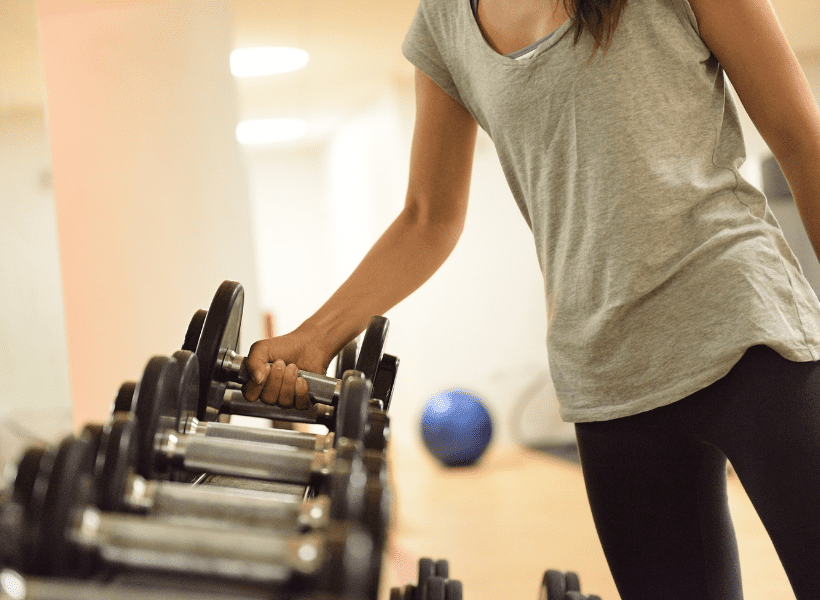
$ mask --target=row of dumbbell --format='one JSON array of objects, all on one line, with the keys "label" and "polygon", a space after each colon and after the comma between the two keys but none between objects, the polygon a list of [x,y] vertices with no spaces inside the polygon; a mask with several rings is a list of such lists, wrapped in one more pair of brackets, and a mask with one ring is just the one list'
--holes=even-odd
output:
[{"label": "row of dumbbell", "polygon": [[[119,511],[209,520],[209,527],[218,521],[254,526],[265,524],[278,530],[323,531],[330,523],[338,536],[339,524],[353,525],[370,535],[370,550],[379,550],[387,524],[389,507],[383,452],[386,445],[387,421],[375,419],[382,427],[371,428],[370,413],[384,414],[384,404],[373,407],[372,384],[360,373],[351,373],[344,391],[341,381],[334,381],[326,400],[335,413],[329,436],[316,436],[290,431],[273,432],[206,421],[196,434],[198,419],[186,408],[198,403],[201,356],[184,350],[171,357],[154,357],[147,366],[139,383],[122,386],[105,433],[100,426],[87,426],[83,438],[96,448],[94,475],[70,473],[39,464],[45,453],[32,448],[21,462],[14,493],[16,507],[22,507],[23,519],[19,520],[17,550],[19,563],[55,564],[56,574],[61,571],[60,563],[41,560],[53,547],[72,547],[71,542],[52,544],[40,534],[54,529],[42,526],[47,514],[36,508],[46,496],[34,494],[35,481],[41,481],[39,489],[52,498],[72,498],[62,501],[89,516],[110,526],[108,533],[120,539],[128,529],[113,514]],[[215,471],[234,476],[312,483],[321,496],[305,503],[287,494],[274,499],[269,493],[251,497],[238,491],[175,486],[169,481],[158,481],[157,476],[170,476],[181,469],[186,472]],[[238,329],[238,324],[220,323],[213,309],[224,287],[224,283],[204,320],[206,326],[198,335],[197,349],[209,344],[207,323],[221,330]],[[70,482],[93,480],[95,501],[83,509],[84,500]],[[363,440],[367,431],[379,430],[379,442],[365,452]],[[339,358],[339,366],[350,366],[357,349],[349,345]],[[157,535],[149,541],[160,555],[167,536]],[[72,452],[64,448],[84,443],[80,440],[66,440],[55,453]],[[382,320],[379,343],[376,352],[379,357],[386,332],[386,320]],[[235,357],[233,350],[221,348],[217,355]],[[96,536],[92,543],[104,548],[105,537]],[[301,550],[301,558],[316,552],[305,545]],[[146,532],[146,523],[132,524],[139,531]],[[373,556],[369,564],[381,563],[378,551]],[[326,390],[330,378],[317,377]],[[192,339],[190,325],[185,344]],[[237,315],[236,303],[228,313]],[[230,285],[234,292],[242,286]],[[386,389],[392,392],[392,379]],[[212,444],[200,442],[209,437]],[[280,557],[293,562],[293,556]],[[394,381],[396,359],[392,371]]]},{"label": "row of dumbbell", "polygon": [[387,416],[378,408],[372,406],[372,386],[360,371],[347,371],[336,408],[337,422],[331,435],[319,435],[274,428],[248,427],[216,422],[201,422],[185,417],[184,406],[197,395],[196,360],[186,351],[179,351],[172,357],[155,356],[149,360],[132,400],[132,409],[128,411],[114,411],[113,415],[129,414],[134,416],[139,440],[137,451],[137,473],[148,479],[173,479],[173,475],[180,472],[191,474],[206,473],[289,483],[308,486],[324,479],[343,440],[355,447],[369,466],[378,471],[384,467],[386,446],[389,433]]},{"label": "row of dumbbell", "polygon": [[[311,587],[337,593],[337,597],[376,597],[382,551],[389,518],[390,499],[383,454],[371,451],[367,461],[362,441],[336,437],[336,447],[326,451],[321,469],[289,467],[299,481],[315,480],[318,496],[308,501],[290,495],[219,488],[148,479],[139,474],[141,446],[152,437],[140,431],[135,413],[117,412],[105,426],[88,425],[79,438],[69,437],[52,450],[30,448],[20,461],[10,502],[4,504],[3,519],[11,563],[27,574],[59,576],[98,572],[100,565],[158,569],[228,578],[239,573],[242,580],[257,579],[266,583],[288,583],[295,576],[309,579]],[[222,449],[244,459],[237,461],[237,467],[247,467],[251,455],[265,455],[271,444],[225,440]],[[366,405],[370,384],[355,370],[343,382],[340,403],[353,396],[362,407]],[[286,451],[298,458],[300,451],[292,447]],[[160,361],[166,370],[175,361]],[[350,552],[358,557],[352,564]]]},{"label": "row of dumbbell", "polygon": [[[136,578],[128,575],[108,578],[98,581],[79,581],[66,579],[25,576],[11,569],[0,569],[0,600],[65,600],[105,598],[109,600],[166,600],[172,594],[175,600],[245,600],[277,597],[266,591],[256,595],[246,588],[237,589],[237,585],[229,584],[217,589],[213,585],[204,589],[196,580],[184,582],[180,587],[168,588],[169,580],[156,579],[149,582],[142,577]],[[391,589],[390,600],[462,600],[463,594],[461,582],[449,579],[448,561],[423,558],[419,560],[418,584]]]}]

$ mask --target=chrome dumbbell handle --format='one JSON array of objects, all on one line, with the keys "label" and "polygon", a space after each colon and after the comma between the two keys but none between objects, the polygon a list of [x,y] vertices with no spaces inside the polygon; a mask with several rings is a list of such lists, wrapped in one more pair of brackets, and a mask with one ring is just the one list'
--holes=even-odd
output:
[{"label": "chrome dumbbell handle", "polygon": [[289,430],[273,428],[248,427],[211,421],[200,421],[192,417],[186,421],[184,433],[252,442],[290,446],[297,449],[323,451],[332,447],[332,432],[325,436]]},{"label": "chrome dumbbell handle", "polygon": [[105,562],[133,567],[170,570],[194,574],[260,581],[286,581],[293,572],[312,574],[319,569],[324,551],[322,534],[286,534],[253,528],[231,526],[218,529],[211,523],[205,525],[190,521],[150,518],[134,515],[102,512],[91,506],[80,511],[68,534],[71,540],[80,546],[97,552]]},{"label": "chrome dumbbell handle", "polygon": [[214,437],[178,435],[167,430],[160,434],[157,456],[172,468],[196,471],[308,485],[315,475],[329,473],[335,456],[335,451],[320,452],[306,451],[287,446],[249,442]]},{"label": "chrome dumbbell handle", "polygon": [[[308,385],[308,392],[313,402],[330,405],[336,403],[340,394],[342,381],[325,375],[299,370],[298,376],[304,378]],[[230,382],[244,384],[251,380],[245,361],[246,357],[241,356],[228,349],[221,349],[218,356],[214,377],[217,380],[225,383]]]},{"label": "chrome dumbbell handle", "polygon": [[335,420],[335,406],[317,403],[305,410],[269,405],[258,400],[254,402],[247,401],[239,390],[228,388],[224,393],[221,411],[226,414],[238,415],[309,424],[330,423]]},{"label": "chrome dumbbell handle", "polygon": [[303,501],[298,497],[289,494],[238,489],[228,489],[215,486],[193,486],[183,483],[145,479],[137,475],[131,475],[123,502],[131,509],[161,518],[174,517],[188,517],[243,525],[249,527],[274,529],[284,531],[305,528],[313,530],[325,527],[329,524],[329,497],[322,495]]},{"label": "chrome dumbbell handle", "polygon": [[[145,573],[140,573],[138,583],[126,580],[122,583],[117,576],[113,581],[95,581],[48,577],[38,577],[24,576],[10,569],[1,569],[0,574],[0,600],[86,600],[92,598],[96,600],[168,600],[167,577],[154,583],[147,582]],[[269,586],[260,586],[258,593],[247,590],[236,590],[236,583],[218,586],[210,585],[214,589],[191,590],[191,579],[182,575],[183,579],[173,589],[173,600],[267,600],[270,596]]]}]

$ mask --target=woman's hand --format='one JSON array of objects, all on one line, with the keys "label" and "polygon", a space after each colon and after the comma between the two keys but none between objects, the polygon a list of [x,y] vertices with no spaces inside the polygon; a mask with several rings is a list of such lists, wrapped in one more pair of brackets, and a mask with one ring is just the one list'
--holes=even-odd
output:
[{"label": "woman's hand", "polygon": [[286,335],[257,341],[251,347],[246,360],[246,365],[251,377],[242,389],[245,399],[252,402],[261,398],[263,403],[280,406],[286,408],[309,409],[311,405],[307,382],[298,375],[298,370],[322,374],[326,373],[332,357],[324,357],[319,349],[311,345],[306,336],[299,334],[298,330]]}]

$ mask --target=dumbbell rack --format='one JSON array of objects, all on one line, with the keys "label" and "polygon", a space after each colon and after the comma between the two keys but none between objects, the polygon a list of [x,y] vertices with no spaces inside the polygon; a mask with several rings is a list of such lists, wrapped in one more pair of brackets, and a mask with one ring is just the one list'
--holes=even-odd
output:
[{"label": "dumbbell rack", "polygon": [[[188,325],[181,351],[150,358],[139,380],[121,384],[106,424],[88,424],[78,436],[69,436],[53,447],[30,447],[19,460],[14,479],[0,497],[0,600],[164,599],[207,600],[291,599],[296,600],[378,600],[392,499],[385,455],[390,434],[388,411],[399,360],[383,352],[389,322],[383,317],[372,318],[360,347],[354,339],[337,356],[336,377],[300,372],[307,381],[312,404],[308,410],[285,409],[245,401],[240,388],[247,380],[243,357],[236,355],[245,293],[239,283],[226,280],[218,289],[208,310],[198,310]],[[462,582],[450,578],[448,561],[421,558],[416,583],[389,590],[391,600],[463,600]],[[543,600],[582,600],[577,574],[546,571],[540,593]],[[267,418],[275,427],[242,427],[228,423],[232,414]],[[324,425],[327,434],[306,433],[282,427],[290,422]]]}]

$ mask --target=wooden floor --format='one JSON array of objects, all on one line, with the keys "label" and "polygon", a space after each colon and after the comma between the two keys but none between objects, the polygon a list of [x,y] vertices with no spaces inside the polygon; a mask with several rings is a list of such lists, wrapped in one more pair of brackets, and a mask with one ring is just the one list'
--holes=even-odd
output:
[{"label": "wooden floor", "polygon": [[[594,528],[585,493],[580,467],[537,452],[514,448],[489,449],[478,466],[453,471],[440,467],[418,444],[392,445],[389,455],[395,498],[391,547],[384,568],[383,598],[388,599],[390,587],[398,587],[415,581],[418,557],[448,558],[452,578],[462,580],[465,600],[537,600],[542,574],[548,568],[579,573],[584,593],[601,595],[602,600],[620,599],[610,575]],[[729,477],[729,499],[739,545],[745,600],[795,600],[774,550],[738,479]]]}]

